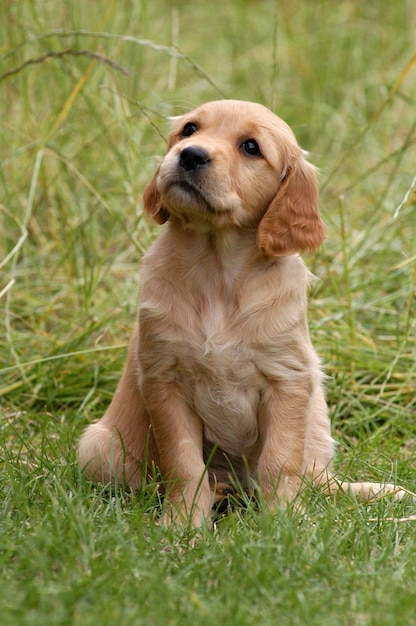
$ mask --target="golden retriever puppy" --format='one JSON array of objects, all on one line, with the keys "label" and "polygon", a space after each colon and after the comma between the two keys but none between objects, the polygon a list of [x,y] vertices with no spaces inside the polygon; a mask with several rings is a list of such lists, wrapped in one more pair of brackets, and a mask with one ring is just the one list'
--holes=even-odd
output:
[{"label": "golden retriever puppy", "polygon": [[327,486],[328,491],[349,489],[366,497],[395,489],[391,486],[368,483],[338,484],[331,475],[331,463],[334,453],[319,361],[312,346],[307,326],[307,291],[311,278],[298,253],[316,250],[324,240],[324,226],[318,210],[316,170],[307,160],[288,125],[262,105],[241,101],[223,100],[209,103],[173,120],[167,153],[144,193],[144,211],[160,224],[165,223],[162,234],[145,255],[142,267],[142,284],[137,328],[131,339],[126,367],[108,410],[101,419],[86,430],[79,445],[80,466],[91,479],[139,487],[155,465],[160,471],[167,489],[166,519],[190,520],[196,527],[209,517],[214,498],[234,480],[245,486],[254,483],[271,507],[296,497],[304,479]]}]

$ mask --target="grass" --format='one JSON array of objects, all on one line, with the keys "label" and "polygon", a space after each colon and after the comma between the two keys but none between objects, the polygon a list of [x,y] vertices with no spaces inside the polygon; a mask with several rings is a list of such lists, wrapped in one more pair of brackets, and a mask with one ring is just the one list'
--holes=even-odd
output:
[{"label": "grass", "polygon": [[240,2],[213,4],[129,2],[4,2],[0,39],[1,164],[0,173],[0,400],[1,412],[0,605],[3,624],[35,625],[40,624],[225,624],[413,625],[415,618],[416,535],[415,506],[382,500],[367,507],[348,498],[336,503],[311,492],[307,513],[239,510],[219,522],[215,531],[192,538],[192,532],[159,525],[156,493],[125,494],[93,487],[79,475],[75,458],[75,444],[84,426],[100,416],[111,398],[125,358],[125,347],[134,320],[140,269],[138,261],[158,231],[141,217],[141,193],[166,145],[166,116],[214,98],[233,97],[262,101],[287,120],[321,172],[321,206],[328,238],[320,253],[305,260],[320,279],[310,297],[311,334],[324,363],[334,434],[340,442],[337,465],[341,476],[396,481],[415,491],[416,401],[415,289],[416,281],[415,143],[416,8],[409,2]]}]

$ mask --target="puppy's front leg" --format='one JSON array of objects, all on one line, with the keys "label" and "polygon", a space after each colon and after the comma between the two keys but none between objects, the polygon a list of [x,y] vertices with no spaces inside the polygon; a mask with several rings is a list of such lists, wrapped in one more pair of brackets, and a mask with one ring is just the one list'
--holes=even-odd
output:
[{"label": "puppy's front leg", "polygon": [[159,453],[161,470],[167,493],[167,505],[164,517],[166,522],[177,521],[181,523],[190,521],[195,528],[202,525],[209,517],[212,505],[212,497],[207,474],[203,459],[203,425],[200,419],[195,416],[182,397],[175,383],[170,383],[164,388],[158,383],[148,380],[143,383],[146,406],[150,414],[152,426]]},{"label": "puppy's front leg", "polygon": [[259,418],[260,434],[262,445],[257,467],[257,477],[263,496],[270,504],[271,508],[275,508],[279,503],[291,502],[300,491],[302,480],[303,463],[307,414],[310,398],[310,386],[296,381],[284,381],[286,382],[272,384],[265,395],[264,402]]}]

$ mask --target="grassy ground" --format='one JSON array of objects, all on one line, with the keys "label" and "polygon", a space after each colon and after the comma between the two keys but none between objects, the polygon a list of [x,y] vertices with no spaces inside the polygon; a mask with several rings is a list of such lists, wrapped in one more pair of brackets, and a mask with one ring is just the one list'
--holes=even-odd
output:
[{"label": "grassy ground", "polygon": [[157,522],[157,498],[151,489],[141,494],[109,493],[90,486],[77,472],[74,446],[84,426],[101,415],[116,386],[135,314],[140,257],[158,231],[141,218],[141,193],[165,147],[166,117],[215,97],[236,97],[264,102],[286,119],[321,170],[321,203],[328,238],[321,252],[306,261],[320,279],[310,298],[311,334],[325,365],[334,432],[340,443],[337,465],[342,476],[396,481],[415,491],[416,397],[415,295],[416,275],[415,147],[416,139],[416,9],[412,2],[237,2],[209,3],[101,2],[3,1],[0,37],[0,304],[2,308],[0,339],[1,470],[0,479],[0,611],[2,624],[36,625],[241,624],[416,625],[416,537],[415,506],[381,501],[367,507],[348,499],[336,504],[312,493],[306,517],[290,510],[272,516],[266,511],[237,511],[192,543],[189,532],[161,527]]}]

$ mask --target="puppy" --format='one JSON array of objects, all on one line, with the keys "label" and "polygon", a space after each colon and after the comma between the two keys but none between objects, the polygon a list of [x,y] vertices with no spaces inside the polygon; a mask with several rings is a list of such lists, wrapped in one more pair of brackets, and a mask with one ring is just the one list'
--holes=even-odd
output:
[{"label": "puppy", "polygon": [[262,105],[242,101],[222,100],[205,104],[192,112],[173,119],[167,153],[144,192],[144,212],[165,228],[144,257],[142,268],[142,285],[137,328],[131,339],[126,367],[107,412],[97,423],[88,427],[79,444],[79,461],[86,474],[95,480],[139,487],[156,466],[161,473],[167,490],[166,520],[189,520],[196,527],[208,520],[214,498],[226,491],[233,480],[247,487],[254,482],[272,508],[296,497],[305,479],[332,492],[342,489],[368,497],[394,490],[394,486],[369,483],[337,483],[330,468],[334,453],[319,361],[312,346],[307,325],[307,291],[311,278],[298,253],[316,250],[324,240],[324,225],[319,214],[316,170],[306,159],[289,126]]}]

